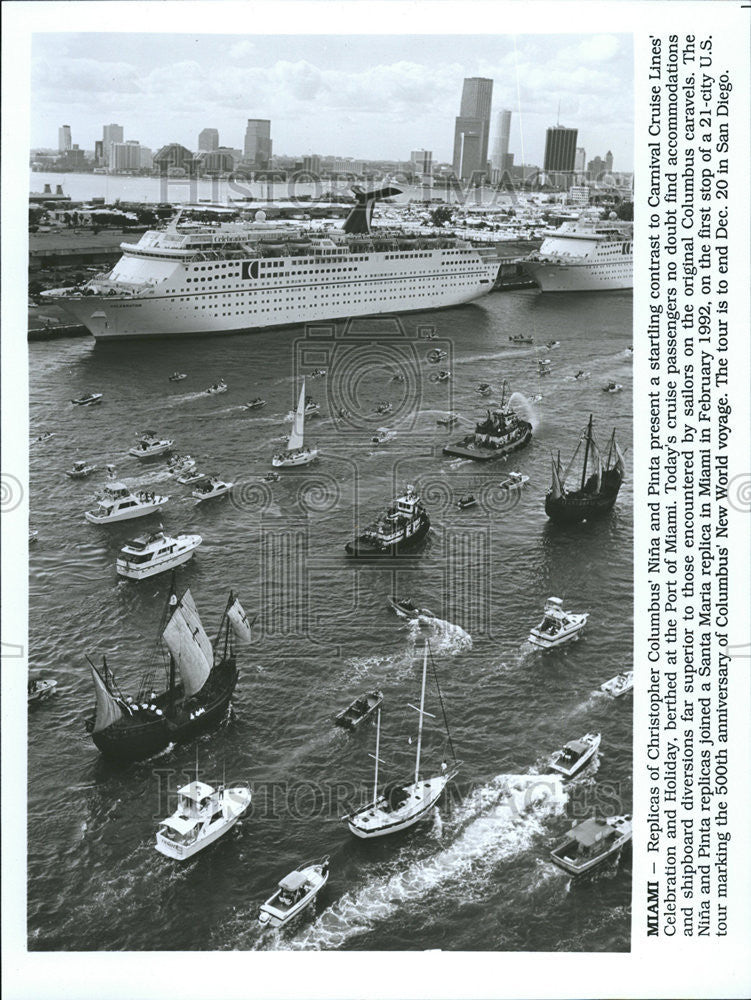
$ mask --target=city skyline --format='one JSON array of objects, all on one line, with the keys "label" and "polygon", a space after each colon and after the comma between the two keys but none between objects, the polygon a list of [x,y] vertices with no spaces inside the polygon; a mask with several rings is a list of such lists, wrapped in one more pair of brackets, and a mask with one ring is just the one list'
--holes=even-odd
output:
[{"label": "city skyline", "polygon": [[104,121],[122,123],[126,136],[154,149],[174,141],[194,150],[201,129],[217,128],[222,146],[242,148],[248,118],[271,119],[274,151],[282,155],[339,155],[359,158],[404,160],[417,145],[433,150],[433,162],[451,162],[458,99],[465,79],[476,75],[494,80],[492,117],[505,107],[513,112],[509,148],[518,163],[542,163],[546,129],[552,126],[560,97],[562,116],[579,130],[580,138],[589,149],[612,149],[619,170],[632,168],[632,67],[629,37],[616,35],[508,36],[422,36],[416,49],[414,36],[265,36],[255,39],[232,36],[77,35],[33,37],[31,147],[53,147],[62,121],[71,124],[74,144],[88,151],[101,136]]}]

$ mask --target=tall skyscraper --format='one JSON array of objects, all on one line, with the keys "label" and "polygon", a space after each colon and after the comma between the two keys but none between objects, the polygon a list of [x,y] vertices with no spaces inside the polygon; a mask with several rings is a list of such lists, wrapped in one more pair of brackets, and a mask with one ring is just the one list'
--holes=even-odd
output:
[{"label": "tall skyscraper", "polygon": [[576,147],[575,164],[574,168],[576,173],[584,173],[586,166],[586,152],[584,147]]},{"label": "tall skyscraper", "polygon": [[217,129],[211,128],[205,128],[199,133],[198,142],[198,151],[216,151],[219,146],[219,134]]},{"label": "tall skyscraper", "polygon": [[70,151],[72,148],[72,140],[71,127],[68,125],[62,125],[58,131],[59,135],[58,148],[60,153],[64,153]]},{"label": "tall skyscraper", "polygon": [[266,169],[270,164],[272,152],[272,142],[270,134],[271,128],[271,120],[248,119],[244,145],[244,159],[249,162],[257,169]]},{"label": "tall skyscraper", "polygon": [[105,166],[109,166],[110,162],[111,146],[115,143],[122,143],[124,139],[124,132],[123,127],[117,124],[103,125],[103,153]]},{"label": "tall skyscraper", "polygon": [[413,166],[413,171],[419,174],[428,176],[432,174],[432,151],[421,149],[411,151],[410,160]]},{"label": "tall skyscraper", "polygon": [[613,169],[613,155],[611,151],[607,151],[605,159],[605,169],[607,173],[612,173]]},{"label": "tall skyscraper", "polygon": [[544,162],[543,168],[546,173],[572,173],[574,168],[576,153],[576,143],[578,135],[578,130],[558,125],[547,129]]},{"label": "tall skyscraper", "polygon": [[508,155],[508,149],[510,136],[511,110],[505,109],[498,112],[496,116],[496,128],[491,163],[494,170],[504,170],[505,157]]},{"label": "tall skyscraper", "polygon": [[486,174],[493,84],[492,79],[480,78],[466,78],[464,82],[459,116],[455,119],[455,127],[453,165],[455,174],[462,179],[469,179]]}]

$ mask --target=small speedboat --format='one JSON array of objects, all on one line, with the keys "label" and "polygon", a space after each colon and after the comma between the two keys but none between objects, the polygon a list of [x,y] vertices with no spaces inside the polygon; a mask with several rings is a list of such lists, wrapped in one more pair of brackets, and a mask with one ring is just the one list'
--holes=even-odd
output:
[{"label": "small speedboat", "polygon": [[142,490],[135,494],[123,484],[113,480],[105,486],[98,497],[98,507],[94,510],[86,511],[84,515],[89,522],[97,524],[107,524],[153,514],[169,501],[169,497],[158,495],[152,492]]},{"label": "small speedboat", "polygon": [[281,478],[280,474],[274,470],[270,470],[261,480],[263,482],[278,482]]},{"label": "small speedboat", "polygon": [[547,649],[559,645],[576,637],[587,623],[588,613],[576,613],[562,610],[562,600],[551,596],[546,603],[542,622],[530,631],[529,642],[539,648]]},{"label": "small speedboat", "polygon": [[317,368],[312,371],[308,377],[315,379],[325,377],[327,374],[327,370],[323,368]]},{"label": "small speedboat", "polygon": [[551,370],[550,365],[551,363],[549,359],[543,359],[538,361],[538,374],[543,375],[549,374]]},{"label": "small speedboat", "polygon": [[434,331],[429,331],[424,334],[424,338],[422,339],[429,340],[433,340],[437,339],[437,333]]},{"label": "small speedboat", "polygon": [[631,841],[632,833],[632,820],[629,814],[598,819],[593,817],[573,826],[566,838],[550,851],[550,858],[554,863],[572,875],[579,875],[589,871],[620,852],[625,845]]},{"label": "small speedboat", "polygon": [[383,401],[377,405],[376,409],[376,413],[382,415],[386,415],[391,413],[393,409],[393,405],[389,402]]},{"label": "small speedboat", "polygon": [[416,620],[421,617],[430,618],[435,618],[437,617],[433,612],[426,608],[421,608],[416,605],[409,599],[398,599],[392,596],[388,598],[389,604],[396,613],[402,617],[412,620]]},{"label": "small speedboat", "polygon": [[85,461],[75,461],[72,469],[66,470],[66,475],[74,479],[82,479],[87,477],[92,472],[96,470],[96,466],[92,465],[88,465]]},{"label": "small speedboat", "polygon": [[392,440],[397,436],[397,432],[386,427],[379,427],[372,438],[372,443],[378,445]]},{"label": "small speedboat", "polygon": [[344,710],[335,717],[336,725],[353,730],[372,714],[383,702],[383,693],[379,690],[374,690],[358,697]]},{"label": "small speedboat", "polygon": [[193,468],[187,470],[180,475],[177,476],[177,482],[183,485],[191,485],[206,479],[206,474],[198,471]]},{"label": "small speedboat", "polygon": [[171,451],[175,441],[168,439],[160,439],[152,432],[147,431],[140,435],[140,439],[137,445],[129,449],[129,454],[142,460],[163,455]]},{"label": "small speedboat", "polygon": [[34,439],[34,443],[42,442],[47,440],[53,436],[55,436],[54,432],[48,431],[41,434]]},{"label": "small speedboat", "polygon": [[492,391],[492,387],[489,383],[485,382],[481,382],[476,388],[476,392],[482,395],[488,395]]},{"label": "small speedboat", "polygon": [[247,410],[251,410],[258,409],[262,407],[266,404],[265,400],[259,397],[252,400],[245,404],[244,408]]},{"label": "small speedboat", "polygon": [[219,381],[214,383],[205,390],[205,394],[218,394],[226,392],[229,388],[222,378]]},{"label": "small speedboat", "polygon": [[170,473],[174,476],[182,475],[187,473],[196,467],[196,460],[188,455],[183,456],[175,455],[168,460],[168,468]]},{"label": "small speedboat", "polygon": [[430,377],[430,381],[436,383],[442,383],[448,381],[451,377],[451,372],[447,370],[440,370],[439,372],[433,373]]},{"label": "small speedboat", "polygon": [[601,737],[600,733],[588,733],[579,739],[570,741],[566,744],[551,757],[550,768],[568,778],[572,777],[580,771],[593,759],[600,745]]},{"label": "small speedboat", "polygon": [[306,418],[320,414],[320,404],[315,401],[312,397],[308,396],[305,401],[305,407],[304,414]]},{"label": "small speedboat", "polygon": [[511,472],[506,480],[502,481],[499,485],[499,489],[508,491],[520,488],[524,486],[529,481],[529,477],[518,472]]},{"label": "small speedboat", "polygon": [[116,562],[116,571],[120,575],[137,581],[172,569],[188,561],[202,542],[202,537],[197,534],[179,534],[175,536],[168,536],[161,530],[152,534],[143,536],[130,540],[124,545]]},{"label": "small speedboat", "polygon": [[459,509],[465,509],[477,505],[478,499],[472,492],[460,497],[456,504]]},{"label": "small speedboat", "polygon": [[37,541],[38,535],[38,530],[32,529],[30,527],[28,534],[28,543],[31,544]]},{"label": "small speedboat", "polygon": [[600,690],[611,695],[616,699],[632,690],[634,685],[634,671],[627,671],[619,674],[604,683],[600,686]]},{"label": "small speedboat", "polygon": [[194,781],[178,790],[178,808],[171,816],[162,821],[157,831],[155,848],[162,854],[176,860],[186,860],[213,843],[233,827],[251,803],[251,790],[247,785],[229,788],[221,786],[217,790],[199,781]]},{"label": "small speedboat", "polygon": [[613,393],[621,391],[623,387],[622,385],[611,381],[606,385],[602,387],[604,392]]},{"label": "small speedboat", "polygon": [[186,378],[188,374],[176,371],[171,375],[169,377],[169,381],[174,382],[182,381]]},{"label": "small speedboat", "polygon": [[312,904],[325,885],[329,876],[329,857],[326,856],[318,860],[305,862],[282,879],[273,895],[262,904],[259,913],[259,922],[263,925],[268,925],[275,928],[286,924]]},{"label": "small speedboat", "polygon": [[446,351],[438,348],[434,348],[429,352],[427,356],[427,360],[432,364],[437,364],[448,356]]},{"label": "small speedboat", "polygon": [[197,503],[214,498],[222,496],[230,492],[235,483],[223,481],[220,477],[210,476],[207,483],[206,483],[191,492]]},{"label": "small speedboat", "polygon": [[546,342],[545,346],[548,350],[556,348],[560,346],[560,342],[556,340],[551,340]]},{"label": "small speedboat", "polygon": [[57,681],[53,679],[40,679],[29,679],[27,686],[27,703],[30,704],[41,701],[53,693],[57,686]]},{"label": "small speedboat", "polygon": [[392,377],[391,381],[399,383],[403,383],[407,380],[404,374],[400,372],[396,372]]},{"label": "small speedboat", "polygon": [[585,380],[590,378],[590,371],[580,370],[572,377],[576,380]]},{"label": "small speedboat", "polygon": [[72,399],[71,402],[76,405],[85,406],[98,404],[102,401],[103,393],[90,393],[78,398]]},{"label": "small speedboat", "polygon": [[452,413],[443,417],[437,418],[436,423],[441,426],[446,426],[444,427],[451,428],[458,422],[459,418],[457,414]]},{"label": "small speedboat", "polygon": [[526,336],[519,334],[520,335],[509,336],[509,341],[513,343],[520,344],[533,344],[534,340],[532,337]]}]

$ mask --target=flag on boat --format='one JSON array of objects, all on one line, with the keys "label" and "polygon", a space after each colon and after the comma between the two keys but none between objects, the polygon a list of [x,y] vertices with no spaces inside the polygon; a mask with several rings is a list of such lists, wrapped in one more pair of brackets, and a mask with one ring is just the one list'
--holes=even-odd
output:
[{"label": "flag on boat", "polygon": [[226,613],[233,631],[237,638],[245,641],[251,643],[251,625],[243,608],[238,599],[236,597]]}]

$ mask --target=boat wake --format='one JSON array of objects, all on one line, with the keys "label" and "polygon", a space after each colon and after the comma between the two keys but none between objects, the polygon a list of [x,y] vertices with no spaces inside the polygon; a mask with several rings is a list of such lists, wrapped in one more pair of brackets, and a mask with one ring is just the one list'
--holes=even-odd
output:
[{"label": "boat wake", "polygon": [[427,636],[432,652],[437,653],[443,653],[454,656],[472,650],[472,640],[471,635],[459,626],[441,619],[421,615],[417,618],[408,622],[411,643],[412,647],[422,643]]},{"label": "boat wake", "polygon": [[[459,882],[464,900],[468,891],[473,895],[473,881],[477,895],[481,894],[486,875],[497,864],[511,859],[529,850],[536,838],[543,834],[545,819],[563,812],[567,796],[558,776],[501,775],[471,797],[459,811],[464,814],[464,824],[451,844],[430,857],[412,861],[408,866],[384,876],[371,878],[358,888],[346,893],[296,936],[285,942],[277,941],[275,946],[295,950],[340,948],[351,938],[367,932],[377,924],[388,919],[407,905],[421,902],[426,895],[449,884]],[[466,819],[467,810],[474,810],[474,818]]]}]

